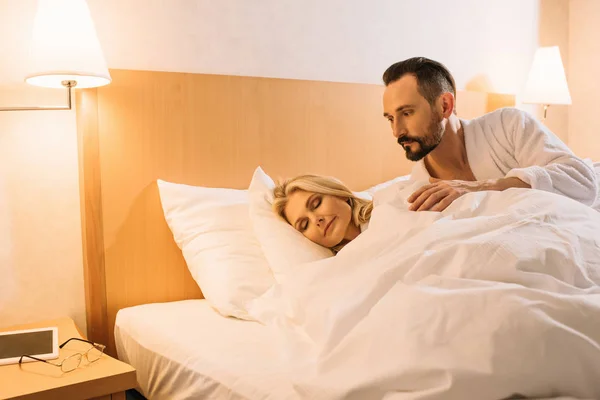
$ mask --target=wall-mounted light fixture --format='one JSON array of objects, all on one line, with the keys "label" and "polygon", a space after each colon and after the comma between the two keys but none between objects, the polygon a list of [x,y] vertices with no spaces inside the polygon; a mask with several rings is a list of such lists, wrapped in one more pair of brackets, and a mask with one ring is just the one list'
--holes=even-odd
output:
[{"label": "wall-mounted light fixture", "polygon": [[86,0],[38,0],[38,4],[31,39],[29,55],[29,73],[24,80],[31,85],[52,88],[66,88],[68,105],[62,106],[2,107],[0,111],[55,110],[70,110],[72,105],[72,88],[91,88],[105,85],[111,83],[111,78],[95,30]]}]

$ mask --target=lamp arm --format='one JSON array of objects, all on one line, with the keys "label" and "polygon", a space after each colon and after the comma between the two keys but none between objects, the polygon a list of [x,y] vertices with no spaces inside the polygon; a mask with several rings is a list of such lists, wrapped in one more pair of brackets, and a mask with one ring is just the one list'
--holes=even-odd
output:
[{"label": "lamp arm", "polygon": [[67,105],[59,106],[39,106],[17,107],[0,107],[0,111],[23,111],[46,110],[72,110],[72,88],[77,85],[77,81],[73,80],[66,80],[61,82],[63,86],[67,89],[68,103]]}]

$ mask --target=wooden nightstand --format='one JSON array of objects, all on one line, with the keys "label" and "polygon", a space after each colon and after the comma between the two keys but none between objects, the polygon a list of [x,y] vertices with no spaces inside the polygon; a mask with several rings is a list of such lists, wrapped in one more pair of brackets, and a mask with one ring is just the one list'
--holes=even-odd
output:
[{"label": "wooden nightstand", "polygon": [[[34,362],[0,366],[0,399],[39,399],[48,400],[52,399],[63,400],[93,399],[110,400],[126,400],[125,391],[137,387],[135,368],[105,354],[97,361],[88,365],[84,359],[79,369],[63,374],[59,368],[42,362]],[[68,317],[59,319],[1,329],[1,331],[36,328],[51,326],[58,327],[59,344],[72,337],[82,338],[73,321]],[[60,350],[59,359],[49,361],[59,361],[74,353],[85,351],[90,345],[78,341],[72,342]]]}]

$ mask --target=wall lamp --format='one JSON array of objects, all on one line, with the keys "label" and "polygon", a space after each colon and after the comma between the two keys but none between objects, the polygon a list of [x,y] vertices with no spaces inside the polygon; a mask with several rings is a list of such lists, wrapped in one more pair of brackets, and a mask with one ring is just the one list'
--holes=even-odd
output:
[{"label": "wall lamp", "polygon": [[67,89],[67,105],[52,106],[0,107],[0,111],[59,110],[70,110],[72,106],[72,88],[91,88],[109,84],[111,79],[87,4],[85,0],[38,0],[37,10],[35,16],[29,51],[29,72],[25,78],[25,82],[32,85],[50,88]]}]

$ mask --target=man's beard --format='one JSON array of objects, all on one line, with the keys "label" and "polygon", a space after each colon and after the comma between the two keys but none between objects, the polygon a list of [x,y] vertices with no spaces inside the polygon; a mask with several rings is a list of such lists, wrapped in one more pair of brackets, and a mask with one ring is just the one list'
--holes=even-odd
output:
[{"label": "man's beard", "polygon": [[[398,142],[405,150],[407,159],[411,161],[418,161],[426,156],[438,146],[441,141],[443,135],[444,127],[442,123],[443,118],[435,111],[433,111],[430,123],[427,128],[426,134],[422,137],[414,137],[406,135],[399,138]],[[403,144],[411,141],[419,144],[417,151],[412,151],[410,147],[404,147]]]}]

